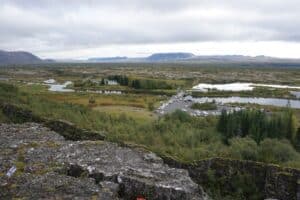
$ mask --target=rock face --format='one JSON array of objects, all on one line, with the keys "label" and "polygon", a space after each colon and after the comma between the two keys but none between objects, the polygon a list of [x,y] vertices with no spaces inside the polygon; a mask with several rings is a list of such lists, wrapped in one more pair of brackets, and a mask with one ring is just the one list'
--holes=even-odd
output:
[{"label": "rock face", "polygon": [[[250,161],[235,160],[220,158],[215,158],[199,161],[193,164],[182,164],[168,158],[164,158],[165,163],[167,163],[171,166],[178,168],[183,168],[188,170],[191,178],[197,183],[204,186],[208,183],[209,177],[213,174],[218,185],[221,186],[224,193],[231,193],[236,189],[233,184],[237,177],[247,175],[253,182],[257,190],[256,193],[261,194],[266,199],[291,200],[300,200],[300,170],[280,167],[276,165],[262,163]],[[250,187],[250,182],[246,181],[247,186],[252,194],[254,191]]]},{"label": "rock face", "polygon": [[[171,168],[164,164],[161,158],[150,152],[144,150],[121,147],[116,144],[102,141],[66,141],[63,137],[52,131],[38,124],[30,123],[19,125],[4,124],[0,125],[0,199],[22,198],[29,199],[116,199],[135,199],[140,195],[148,199],[185,199],[189,200],[198,199],[207,199],[206,195],[199,186],[192,181],[186,170]],[[14,166],[17,168],[16,172],[9,178],[6,173]]]}]

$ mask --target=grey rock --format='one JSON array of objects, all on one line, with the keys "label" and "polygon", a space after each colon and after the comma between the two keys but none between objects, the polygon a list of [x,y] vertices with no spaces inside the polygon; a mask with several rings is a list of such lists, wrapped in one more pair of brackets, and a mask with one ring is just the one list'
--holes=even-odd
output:
[{"label": "grey rock", "polygon": [[153,153],[141,149],[135,148],[122,147],[116,144],[103,141],[66,141],[63,137],[52,131],[38,124],[30,123],[19,125],[10,125],[4,124],[0,125],[0,174],[5,174],[14,164],[17,168],[17,172],[10,178],[1,175],[0,180],[0,199],[14,197],[25,197],[29,199],[55,199],[59,198],[64,199],[88,199],[92,198],[99,199],[134,199],[139,195],[143,196],[147,199],[200,199],[206,199],[206,196],[201,187],[194,183],[189,176],[187,170],[181,169],[171,168],[163,163],[162,159],[158,157]]}]

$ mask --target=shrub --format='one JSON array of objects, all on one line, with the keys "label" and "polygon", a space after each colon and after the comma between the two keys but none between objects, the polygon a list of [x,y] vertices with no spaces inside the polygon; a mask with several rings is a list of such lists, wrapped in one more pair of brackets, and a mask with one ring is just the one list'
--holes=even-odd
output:
[{"label": "shrub", "polygon": [[16,93],[18,90],[18,88],[13,85],[4,83],[0,83],[0,90],[2,94],[2,92],[9,93]]},{"label": "shrub", "polygon": [[192,117],[186,112],[180,110],[176,110],[176,111],[169,115],[166,115],[166,119],[168,120],[172,120],[170,121],[175,120],[173,121],[177,120],[181,122],[190,122],[192,121]]},{"label": "shrub", "polygon": [[294,161],[299,159],[299,155],[293,147],[288,140],[268,139],[266,139],[261,142],[258,153],[259,155],[259,160],[264,162],[271,163],[281,164],[288,161]]},{"label": "shrub", "polygon": [[149,111],[153,111],[155,109],[154,104],[153,102],[149,102],[148,105],[148,107]]},{"label": "shrub", "polygon": [[246,137],[247,138],[243,138],[235,137],[237,138],[230,139],[229,142],[230,146],[229,151],[231,156],[236,159],[253,160],[257,160],[258,154],[258,148],[257,144],[253,139]]},{"label": "shrub", "polygon": [[89,104],[92,105],[96,103],[95,97],[94,96],[90,96],[89,99]]},{"label": "shrub", "polygon": [[217,106],[215,102],[206,102],[204,103],[196,103],[192,104],[191,108],[193,109],[200,110],[217,110]]}]

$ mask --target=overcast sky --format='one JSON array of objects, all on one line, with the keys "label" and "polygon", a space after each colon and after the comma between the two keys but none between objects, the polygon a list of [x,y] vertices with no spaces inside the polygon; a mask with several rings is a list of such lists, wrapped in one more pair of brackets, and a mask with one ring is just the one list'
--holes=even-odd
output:
[{"label": "overcast sky", "polygon": [[93,57],[122,56],[138,57],[148,55],[155,52],[191,52],[198,55],[225,54],[262,55],[281,57],[295,57],[300,58],[300,0],[294,0],[38,0],[0,0],[0,49],[7,50],[23,50],[32,52],[44,58],[82,58]]}]

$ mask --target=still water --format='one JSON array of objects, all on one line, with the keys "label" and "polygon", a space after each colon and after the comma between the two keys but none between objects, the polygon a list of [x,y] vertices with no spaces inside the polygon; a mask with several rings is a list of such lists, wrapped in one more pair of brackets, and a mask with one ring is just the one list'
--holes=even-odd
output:
[{"label": "still water", "polygon": [[265,84],[249,83],[245,83],[235,82],[237,83],[219,84],[211,84],[201,83],[193,87],[193,90],[199,91],[206,92],[213,89],[223,91],[250,91],[254,89],[256,87],[265,87],[276,88],[280,88],[285,89],[283,88],[292,89],[300,89],[300,87],[298,86],[279,85],[269,84]]},{"label": "still water", "polygon": [[227,97],[223,98],[219,97],[213,98],[207,97],[203,97],[201,98],[192,98],[192,101],[201,103],[208,102],[216,101],[216,102],[221,104],[230,103],[249,103],[263,105],[268,105],[282,107],[286,107],[289,103],[291,107],[292,108],[300,108],[300,101],[298,100],[293,100],[274,98],[269,98],[241,97]]}]

